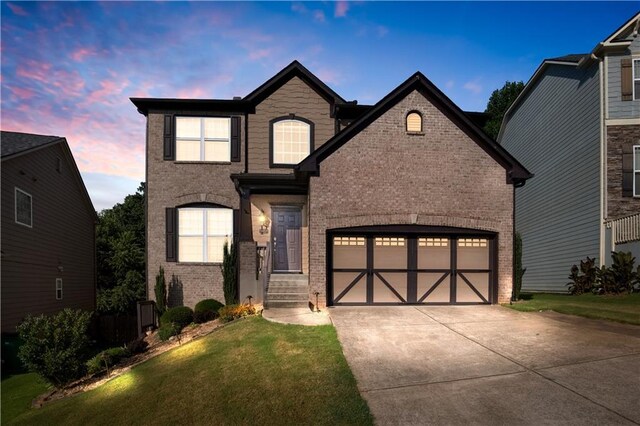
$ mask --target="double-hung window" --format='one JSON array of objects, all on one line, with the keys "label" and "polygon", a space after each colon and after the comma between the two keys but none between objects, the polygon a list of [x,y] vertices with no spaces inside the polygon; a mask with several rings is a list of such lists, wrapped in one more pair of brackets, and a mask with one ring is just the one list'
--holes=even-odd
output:
[{"label": "double-hung window", "polygon": [[635,100],[640,100],[640,58],[634,58],[633,61],[633,98]]},{"label": "double-hung window", "polygon": [[214,208],[186,207],[178,209],[178,257],[180,262],[190,262],[221,263],[223,258],[223,247],[225,242],[231,244],[233,233],[233,210],[225,208]]},{"label": "double-hung window", "polygon": [[640,145],[635,145],[633,148],[634,157],[633,164],[633,193],[634,197],[640,197]]},{"label": "double-hung window", "polygon": [[32,222],[33,217],[32,212],[32,196],[26,192],[16,187],[15,190],[15,222],[28,227],[32,227],[33,223]]},{"label": "double-hung window", "polygon": [[298,119],[284,119],[273,122],[272,135],[273,156],[272,160],[273,164],[280,165],[293,165],[297,164],[309,155],[311,149],[312,129],[312,124]]},{"label": "double-hung window", "polygon": [[230,158],[231,145],[230,141],[231,125],[231,120],[227,117],[176,117],[176,161],[229,162]]}]

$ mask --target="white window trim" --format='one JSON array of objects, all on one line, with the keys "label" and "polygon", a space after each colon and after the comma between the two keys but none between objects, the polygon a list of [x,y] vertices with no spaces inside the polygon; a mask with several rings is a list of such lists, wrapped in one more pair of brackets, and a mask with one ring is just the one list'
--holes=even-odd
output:
[{"label": "white window trim", "polygon": [[636,86],[636,81],[640,81],[640,77],[636,78],[636,62],[640,67],[640,57],[632,57],[632,100],[640,100],[640,95],[639,93],[637,97],[635,88]]},{"label": "white window trim", "polygon": [[[56,290],[55,294],[56,300],[62,300],[63,298],[63,282],[62,278],[56,278]],[[60,293],[60,297],[58,297],[58,290]]]},{"label": "white window trim", "polygon": [[[273,150],[272,155],[273,156],[272,163],[276,165],[290,166],[298,164],[307,157],[311,154],[312,136],[312,125],[306,121],[294,118],[287,118],[276,121],[272,123],[273,140],[272,142],[273,146]],[[297,162],[276,162],[276,133],[275,131],[277,126],[288,122],[292,122],[301,123],[307,127],[308,131],[307,151],[307,155]]]},{"label": "white window trim", "polygon": [[[231,210],[233,209],[214,207],[184,207],[182,208],[178,208],[178,221],[177,225],[178,229],[177,236],[179,245],[180,237],[198,237],[202,238],[203,252],[203,258],[199,261],[194,261],[180,260],[180,251],[178,251],[178,263],[207,264],[220,264],[223,262],[212,262],[208,261],[208,237],[228,237],[231,243],[233,238],[233,212],[232,215],[232,232],[230,235],[222,234],[208,234],[208,216],[207,211],[210,210]],[[200,234],[181,234],[179,226],[180,216],[180,211],[184,211],[189,210],[201,211],[203,216],[203,232]]]},{"label": "white window trim", "polygon": [[[15,186],[14,199],[14,217],[15,223],[29,228],[33,228],[33,199],[32,195],[21,189]],[[18,221],[18,203],[17,196],[18,192],[28,196],[30,200],[30,225]]]},{"label": "white window trim", "polygon": [[640,145],[633,145],[632,156],[633,154],[633,172],[632,176],[633,192],[633,197],[638,198],[640,198],[640,188],[636,188],[636,175],[640,175],[640,164],[636,164],[636,150],[640,151]]},{"label": "white window trim", "polygon": [[[227,163],[231,161],[231,117],[207,116],[177,116],[175,126],[176,133],[175,134],[175,139],[176,145],[179,140],[194,140],[191,138],[179,138],[177,132],[177,120],[184,118],[189,118],[200,119],[200,160],[175,160],[178,162],[195,162],[218,163]],[[221,138],[205,138],[204,134],[205,132],[205,118],[214,118],[227,119],[229,129],[228,130],[229,137],[225,139]],[[211,161],[205,160],[205,141],[216,142],[227,142],[228,152],[228,160],[219,160]],[[177,148],[175,152],[177,153]]]}]

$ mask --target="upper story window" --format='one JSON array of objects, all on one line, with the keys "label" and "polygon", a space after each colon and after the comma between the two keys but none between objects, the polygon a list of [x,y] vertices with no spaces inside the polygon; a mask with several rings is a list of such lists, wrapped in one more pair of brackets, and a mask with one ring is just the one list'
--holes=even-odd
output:
[{"label": "upper story window", "polygon": [[406,131],[412,133],[418,133],[422,132],[422,117],[420,113],[416,111],[413,111],[408,114],[406,118]]},{"label": "upper story window", "polygon": [[640,197],[640,145],[635,145],[633,148],[634,153],[633,180],[633,193],[635,197]]},{"label": "upper story window", "polygon": [[187,207],[178,209],[178,262],[193,262],[220,263],[223,259],[223,247],[225,242],[231,244],[233,233],[233,210],[226,208],[206,208]]},{"label": "upper story window", "polygon": [[299,118],[283,118],[272,121],[272,165],[293,165],[297,164],[309,155],[312,149],[313,141],[313,123],[305,119]]},{"label": "upper story window", "polygon": [[30,227],[32,227],[32,196],[26,192],[16,187],[15,190],[15,221],[16,223]]},{"label": "upper story window", "polygon": [[230,118],[218,117],[176,117],[176,161],[185,161],[222,162],[229,162],[231,154],[231,145],[230,141],[231,127],[231,122]]},{"label": "upper story window", "polygon": [[636,59],[633,59],[633,99],[636,100],[640,100],[640,58]]}]

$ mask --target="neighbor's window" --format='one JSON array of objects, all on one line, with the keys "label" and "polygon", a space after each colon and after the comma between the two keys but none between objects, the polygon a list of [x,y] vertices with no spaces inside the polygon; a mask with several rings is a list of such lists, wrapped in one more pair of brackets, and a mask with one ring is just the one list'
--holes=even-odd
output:
[{"label": "neighbor's window", "polygon": [[63,296],[63,282],[61,278],[56,278],[56,282],[55,280],[56,286],[56,299],[58,300],[62,300]]},{"label": "neighbor's window", "polygon": [[303,121],[294,119],[285,119],[273,123],[273,164],[297,164],[309,155],[311,144],[311,125]]},{"label": "neighbor's window", "polygon": [[634,59],[633,62],[633,94],[634,92],[633,99],[636,100],[640,100],[640,59]]},{"label": "neighbor's window", "polygon": [[633,193],[635,197],[640,197],[640,145],[636,145],[633,147],[634,151],[634,166],[633,171],[634,169],[633,184]]},{"label": "neighbor's window", "polygon": [[210,117],[176,117],[176,161],[185,161],[227,162],[230,161],[230,118]]},{"label": "neighbor's window", "polygon": [[15,190],[15,222],[32,228],[32,196],[24,191],[16,187]]},{"label": "neighbor's window", "polygon": [[406,128],[407,132],[415,132],[417,133],[422,132],[422,118],[419,113],[414,111],[409,113],[406,118]]},{"label": "neighbor's window", "polygon": [[225,208],[178,208],[178,256],[180,262],[223,262],[223,246],[225,242],[231,243],[233,232],[233,210]]}]

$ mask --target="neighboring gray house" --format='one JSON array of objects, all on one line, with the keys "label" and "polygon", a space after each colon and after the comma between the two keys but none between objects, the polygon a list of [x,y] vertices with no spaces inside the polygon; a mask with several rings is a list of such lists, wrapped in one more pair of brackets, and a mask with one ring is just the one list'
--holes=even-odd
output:
[{"label": "neighboring gray house", "polygon": [[543,61],[520,95],[505,115],[498,141],[537,176],[527,186],[516,191],[516,227],[523,237],[523,266],[527,268],[523,281],[523,289],[535,291],[565,291],[570,267],[587,256],[596,258],[601,265],[610,263],[610,251],[632,251],[640,263],[640,37],[638,33],[640,14],[637,14],[595,47],[591,53],[568,55]]},{"label": "neighboring gray house", "polygon": [[268,306],[360,304],[470,304],[508,302],[512,287],[513,190],[532,176],[519,162],[481,130],[482,115],[464,113],[420,72],[413,75],[375,105],[368,106],[346,101],[299,63],[295,61],[242,99],[214,100],[133,98],[132,102],[147,119],[146,153],[148,294],[152,298],[155,276],[162,265],[170,282],[170,305],[193,305],[205,298],[223,299],[221,266],[223,242],[234,242],[238,248],[240,299],[266,300]]}]

